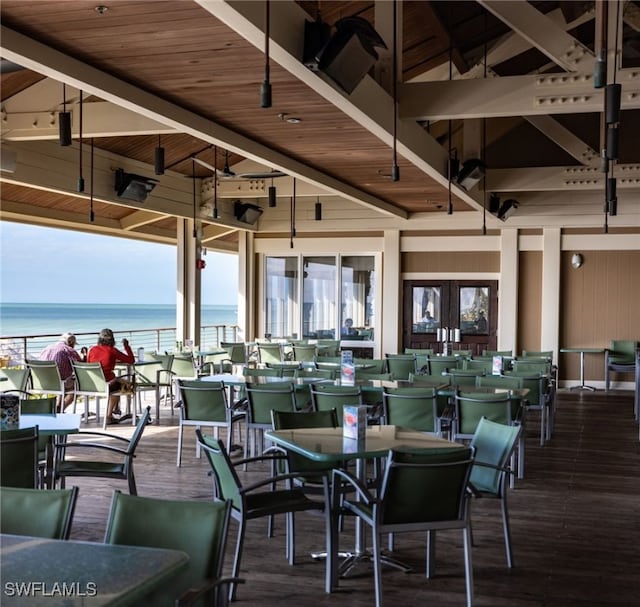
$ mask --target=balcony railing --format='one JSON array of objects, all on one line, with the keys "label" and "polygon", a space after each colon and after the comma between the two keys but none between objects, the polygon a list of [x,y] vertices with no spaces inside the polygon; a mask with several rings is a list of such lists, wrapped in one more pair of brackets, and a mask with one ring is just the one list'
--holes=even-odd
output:
[{"label": "balcony railing", "polygon": [[[38,358],[40,353],[46,346],[59,339],[60,334],[43,334],[39,335],[4,336],[0,338],[0,366],[6,367],[23,365],[25,357]],[[116,347],[121,348],[121,339],[127,338],[135,352],[142,347],[147,352],[157,352],[174,351],[176,347],[176,327],[147,329],[115,331]],[[239,327],[235,325],[209,325],[201,327],[200,341],[196,344],[201,351],[217,349],[221,342],[231,342],[238,341]],[[75,333],[77,340],[76,348],[78,352],[82,346],[90,347],[97,342],[96,332]]]}]

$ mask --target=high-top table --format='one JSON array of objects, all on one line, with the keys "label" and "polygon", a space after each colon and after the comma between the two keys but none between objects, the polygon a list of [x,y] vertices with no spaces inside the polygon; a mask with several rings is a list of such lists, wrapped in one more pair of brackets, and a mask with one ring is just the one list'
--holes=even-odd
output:
[{"label": "high-top table", "polygon": [[2,587],[1,602],[4,607],[98,607],[114,606],[123,607],[143,605],[145,597],[186,567],[190,558],[183,551],[67,540],[57,540],[5,534],[0,534],[0,566],[2,570]]},{"label": "high-top table", "polygon": [[[343,428],[310,428],[286,430],[268,431],[265,435],[269,440],[285,449],[293,451],[314,461],[340,465],[347,460],[355,460],[357,465],[356,473],[361,480],[365,480],[366,460],[386,457],[390,449],[421,452],[446,447],[464,447],[463,445],[429,434],[388,425],[367,427],[364,441],[343,437]],[[334,569],[333,559],[327,559],[326,592],[331,592],[335,586],[336,574],[346,577],[362,562],[370,562],[371,556],[365,545],[365,535],[362,521],[358,518],[356,526],[355,548],[339,566],[337,573]],[[412,569],[388,556],[383,556],[382,563],[407,571]]]}]

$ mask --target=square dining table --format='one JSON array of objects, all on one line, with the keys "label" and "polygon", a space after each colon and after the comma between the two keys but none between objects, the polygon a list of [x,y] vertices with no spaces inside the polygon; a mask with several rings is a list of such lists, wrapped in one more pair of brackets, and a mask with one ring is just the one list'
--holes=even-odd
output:
[{"label": "square dining table", "polygon": [[[302,455],[314,461],[340,465],[349,460],[356,460],[356,475],[364,482],[366,470],[366,460],[385,458],[390,450],[421,452],[437,449],[456,447],[464,448],[464,445],[447,440],[430,433],[426,433],[389,425],[367,426],[365,440],[360,440],[344,437],[342,427],[334,428],[307,428],[267,431],[265,437],[280,447]],[[338,575],[345,577],[360,563],[371,559],[370,552],[366,550],[363,524],[359,518],[356,525],[355,548],[340,565]],[[331,592],[335,587],[335,573],[329,559],[327,559],[326,592]],[[383,563],[407,571],[411,568],[388,556],[383,556]]]},{"label": "square dining table", "polygon": [[145,600],[152,592],[184,569],[188,564],[189,556],[183,551],[70,540],[58,540],[6,534],[0,534],[0,566],[2,570],[2,591],[0,602],[4,607],[117,607],[139,606],[151,604]]}]

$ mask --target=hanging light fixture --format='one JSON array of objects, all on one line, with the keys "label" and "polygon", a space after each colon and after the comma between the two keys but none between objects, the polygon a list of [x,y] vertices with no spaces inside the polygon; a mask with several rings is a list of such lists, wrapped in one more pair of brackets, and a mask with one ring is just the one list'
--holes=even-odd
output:
[{"label": "hanging light fixture", "polygon": [[272,208],[276,207],[277,203],[276,191],[276,187],[274,186],[273,177],[271,180],[271,184],[268,188],[268,206]]},{"label": "hanging light fixture", "polygon": [[392,71],[393,103],[393,161],[391,174],[391,178],[393,182],[399,181],[400,174],[397,159],[397,116],[398,112],[397,93],[397,12],[397,1],[394,0],[393,15],[393,49],[392,58],[393,62]]},{"label": "hanging light fixture", "polygon": [[83,92],[79,91],[80,96],[79,101],[79,174],[77,184],[77,192],[85,192],[85,181],[83,175]]},{"label": "hanging light fixture", "polygon": [[291,198],[290,207],[290,248],[294,247],[293,240],[296,235],[295,223],[296,201],[296,179],[294,176],[293,181],[293,194]]},{"label": "hanging light fixture", "polygon": [[196,186],[195,159],[192,158],[192,202],[193,224],[193,230],[192,232],[193,238],[197,238],[196,215]]},{"label": "hanging light fixture", "polygon": [[320,202],[319,195],[315,204],[315,220],[317,221],[321,221],[322,219],[322,203]]},{"label": "hanging light fixture", "polygon": [[90,222],[93,223],[94,221],[94,210],[93,206],[94,198],[94,139],[92,136],[91,140],[90,155],[90,176],[91,180],[90,191]]},{"label": "hanging light fixture", "polygon": [[158,145],[155,149],[154,156],[154,166],[156,175],[164,175],[165,169],[165,151],[161,144],[161,137],[162,136],[158,135]]},{"label": "hanging light fixture", "polygon": [[217,175],[217,146],[214,146],[214,170],[213,174],[214,184],[214,195],[213,218],[218,220],[219,216],[218,210],[217,187],[217,180],[218,182]]},{"label": "hanging light fixture", "polygon": [[261,105],[262,108],[270,108],[272,105],[272,96],[270,80],[269,48],[270,26],[270,0],[265,0],[265,62],[264,79],[262,84],[260,93]]},{"label": "hanging light fixture", "polygon": [[66,110],[66,86],[63,82],[63,111],[58,113],[59,129],[59,142],[60,146],[71,146],[72,140],[71,113]]}]

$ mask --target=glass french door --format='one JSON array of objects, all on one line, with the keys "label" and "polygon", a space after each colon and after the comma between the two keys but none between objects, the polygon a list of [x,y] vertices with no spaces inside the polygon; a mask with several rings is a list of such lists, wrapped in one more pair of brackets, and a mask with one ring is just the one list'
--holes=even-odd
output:
[{"label": "glass french door", "polygon": [[443,352],[443,340],[451,342],[454,350],[471,350],[473,355],[480,355],[484,349],[495,350],[497,345],[498,281],[440,281],[412,280],[403,282],[403,348],[431,348],[437,353]]}]

